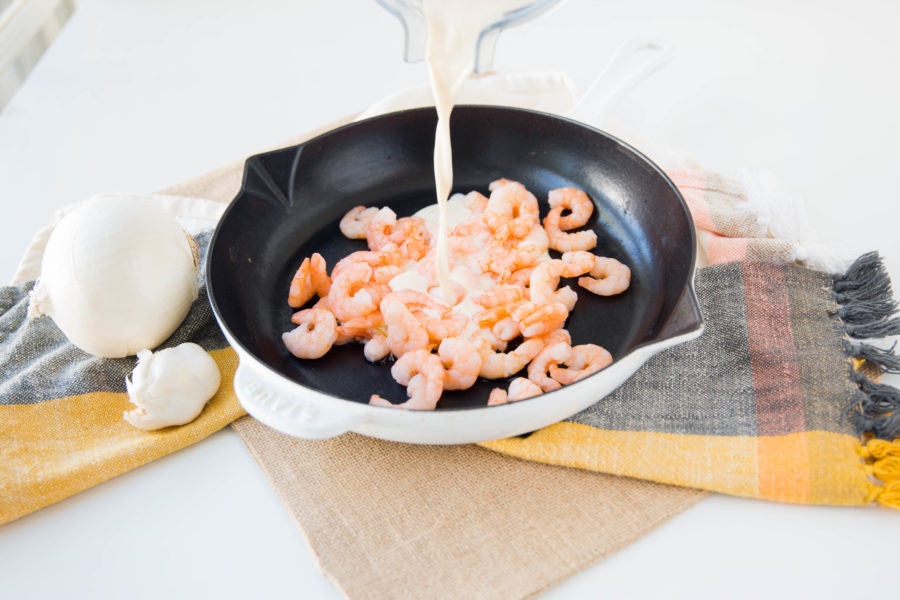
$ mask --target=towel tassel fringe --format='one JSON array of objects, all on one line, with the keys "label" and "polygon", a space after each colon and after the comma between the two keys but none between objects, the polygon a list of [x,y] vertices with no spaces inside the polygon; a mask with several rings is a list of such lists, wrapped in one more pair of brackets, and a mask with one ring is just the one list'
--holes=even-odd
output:
[{"label": "towel tassel fringe", "polygon": [[[850,368],[850,376],[861,392],[855,396],[847,411],[860,435],[871,434],[877,439],[892,440],[900,436],[900,389],[873,381],[866,374],[865,363],[869,363],[879,372],[900,372],[900,358],[894,352],[894,347],[886,349],[857,341],[861,339],[878,338],[900,334],[900,317],[895,316],[899,304],[894,300],[890,278],[878,252],[870,252],[861,256],[841,275],[834,275],[832,285],[835,301],[839,306],[836,313],[841,319],[847,337],[844,348],[848,358],[865,361]],[[869,374],[875,376],[879,373],[869,370]]]},{"label": "towel tassel fringe", "polygon": [[892,442],[873,438],[859,449],[860,456],[867,461],[866,468],[867,472],[881,481],[883,485],[872,485],[872,491],[871,500],[877,502],[883,506],[900,510],[900,439],[896,439]]}]

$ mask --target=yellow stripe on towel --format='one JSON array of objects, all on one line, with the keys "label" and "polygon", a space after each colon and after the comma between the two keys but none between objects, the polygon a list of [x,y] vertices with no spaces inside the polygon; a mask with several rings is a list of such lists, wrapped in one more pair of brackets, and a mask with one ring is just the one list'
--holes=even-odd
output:
[{"label": "yellow stripe on towel", "polygon": [[[752,436],[701,436],[632,431],[607,431],[576,423],[557,423],[523,438],[516,437],[482,443],[483,447],[520,458],[544,463],[573,467],[742,496],[790,502],[855,505],[871,501],[872,486],[863,464],[857,457],[858,442],[854,436],[819,431],[766,438],[766,453],[759,455],[760,438]],[[793,451],[802,445],[807,449],[810,463],[823,466],[794,479],[786,488],[760,490],[760,472],[771,473],[793,463]]]},{"label": "yellow stripe on towel", "polygon": [[0,524],[8,522],[134,468],[192,444],[214,433],[245,414],[233,391],[233,376],[239,360],[231,348],[209,351],[218,364],[222,377],[219,390],[196,420],[186,425],[153,431],[135,429],[123,419],[123,412],[134,408],[125,393],[98,392],[59,398],[32,404],[0,406]]}]

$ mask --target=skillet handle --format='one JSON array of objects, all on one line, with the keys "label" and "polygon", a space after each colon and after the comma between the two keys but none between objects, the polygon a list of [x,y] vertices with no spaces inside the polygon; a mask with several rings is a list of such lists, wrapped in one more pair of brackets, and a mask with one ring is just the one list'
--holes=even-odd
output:
[{"label": "skillet handle", "polygon": [[612,105],[640,82],[648,77],[670,60],[673,47],[667,41],[652,37],[640,37],[625,42],[618,48],[613,56],[588,89],[566,116],[573,119],[598,128],[608,109]]},{"label": "skillet handle", "polygon": [[677,302],[669,318],[655,338],[660,341],[683,337],[691,339],[700,335],[703,330],[703,319],[692,283],[684,291],[681,297]]},{"label": "skillet handle", "polygon": [[[348,432],[354,427],[362,423],[365,417],[352,403],[327,403],[328,399],[305,398],[298,395],[296,389],[281,382],[277,375],[265,373],[261,374],[241,362],[236,371],[234,379],[234,388],[239,401],[249,414],[266,425],[284,433],[306,439],[322,439],[334,437]],[[310,395],[317,393],[310,391]]]}]

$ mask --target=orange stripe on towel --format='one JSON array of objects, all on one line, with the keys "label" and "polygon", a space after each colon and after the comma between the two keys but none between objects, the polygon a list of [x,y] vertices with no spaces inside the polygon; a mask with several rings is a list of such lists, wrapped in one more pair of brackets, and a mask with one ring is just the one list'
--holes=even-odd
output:
[{"label": "orange stripe on towel", "polygon": [[706,250],[710,264],[716,264],[741,261],[746,258],[748,238],[729,238],[713,235],[708,238],[708,244]]}]

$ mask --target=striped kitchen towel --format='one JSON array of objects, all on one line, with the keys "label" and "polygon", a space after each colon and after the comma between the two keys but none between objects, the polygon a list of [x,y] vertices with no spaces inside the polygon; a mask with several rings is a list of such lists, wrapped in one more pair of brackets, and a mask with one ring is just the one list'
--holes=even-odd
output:
[{"label": "striped kitchen towel", "polygon": [[[697,340],[658,355],[612,395],[570,419],[527,436],[484,443],[487,448],[521,458],[744,496],[801,503],[862,504],[873,501],[900,508],[900,444],[891,442],[900,429],[900,393],[877,380],[881,371],[900,371],[900,361],[890,350],[866,341],[900,331],[888,278],[877,255],[869,253],[838,276],[803,266],[824,264],[813,247],[772,235],[785,221],[749,201],[737,182],[699,171],[671,172],[689,204],[700,232],[701,258],[707,266],[697,272],[697,292],[706,322],[705,334]],[[165,347],[189,340],[198,342],[216,358],[223,375],[220,391],[196,422],[155,432],[136,431],[120,417],[130,407],[123,382],[135,359],[96,359],[71,346],[49,319],[26,320],[27,295],[33,281],[0,289],[0,524],[9,521],[200,440],[244,414],[233,393],[231,381],[237,360],[216,326],[203,292],[183,325]],[[224,200],[235,195],[241,166],[229,168],[228,185],[211,196]],[[39,262],[39,250],[30,257],[32,270]],[[209,235],[198,238],[204,252]],[[253,452],[257,440],[244,439]],[[322,464],[329,459],[323,445]]]},{"label": "striped kitchen towel", "polygon": [[687,201],[699,231],[700,257],[708,265],[697,272],[696,289],[706,327],[702,337],[657,355],[614,393],[575,416],[527,436],[487,442],[482,446],[516,457],[755,498],[796,503],[851,505],[875,502],[900,509],[900,417],[900,390],[878,382],[881,372],[900,372],[900,359],[888,348],[871,340],[900,334],[900,321],[887,274],[876,252],[859,257],[844,273],[831,274],[800,265],[827,262],[815,247],[772,235],[790,225],[780,217],[749,197],[740,182],[698,171],[672,171],[671,175]]}]

